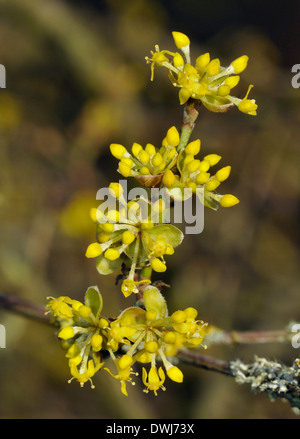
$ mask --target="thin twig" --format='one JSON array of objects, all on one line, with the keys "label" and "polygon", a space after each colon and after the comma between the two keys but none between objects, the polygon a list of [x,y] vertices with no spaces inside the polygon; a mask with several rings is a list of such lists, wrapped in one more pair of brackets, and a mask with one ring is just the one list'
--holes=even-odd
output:
[{"label": "thin twig", "polygon": [[177,148],[178,153],[186,146],[188,142],[192,132],[195,126],[196,121],[198,117],[201,104],[200,100],[190,98],[185,105],[183,115],[183,122],[181,130],[180,142]]},{"label": "thin twig", "polygon": [[41,323],[51,324],[49,316],[45,312],[45,307],[15,296],[7,295],[0,295],[0,309],[3,309],[7,311],[12,312],[27,318],[37,321]]},{"label": "thin twig", "polygon": [[212,357],[200,354],[198,352],[194,352],[190,350],[179,350],[177,354],[177,358],[182,362],[186,363],[190,365],[212,371],[218,372],[232,377],[232,372],[230,368],[230,362]]},{"label": "thin twig", "polygon": [[279,330],[257,331],[229,331],[227,332],[219,329],[215,329],[206,337],[205,341],[208,346],[213,345],[248,344],[282,343],[283,342],[290,341],[294,334],[287,329]]}]

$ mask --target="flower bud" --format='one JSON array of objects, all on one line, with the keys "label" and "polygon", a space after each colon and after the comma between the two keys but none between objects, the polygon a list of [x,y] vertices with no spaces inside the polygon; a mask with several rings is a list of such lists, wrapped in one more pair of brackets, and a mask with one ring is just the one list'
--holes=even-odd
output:
[{"label": "flower bud", "polygon": [[175,366],[173,366],[167,370],[167,374],[169,378],[173,381],[178,383],[182,383],[183,381],[183,374],[179,368]]},{"label": "flower bud", "polygon": [[238,74],[242,72],[246,69],[249,58],[247,55],[244,55],[240,57],[233,61],[232,60],[231,66],[233,67],[234,73]]},{"label": "flower bud", "polygon": [[238,198],[233,195],[229,194],[225,194],[227,195],[223,195],[222,199],[220,201],[220,205],[223,207],[231,207],[239,203],[239,202]]},{"label": "flower bud", "polygon": [[190,41],[188,37],[184,34],[180,32],[173,31],[172,33],[175,44],[178,49],[182,49],[184,47],[188,46],[190,43]]},{"label": "flower bud", "polygon": [[125,147],[122,145],[113,143],[113,144],[110,145],[110,150],[112,155],[118,159],[120,159],[124,156],[127,151]]},{"label": "flower bud", "polygon": [[118,250],[113,248],[109,248],[111,249],[106,250],[105,255],[104,253],[105,258],[111,261],[113,261],[119,258],[120,255]]},{"label": "flower bud", "polygon": [[62,340],[67,340],[73,337],[74,337],[74,331],[73,327],[69,326],[66,326],[58,333],[58,337],[64,339]]},{"label": "flower bud", "polygon": [[93,243],[89,245],[86,251],[85,256],[88,258],[93,258],[97,257],[102,254],[102,249],[100,244],[98,243]]}]

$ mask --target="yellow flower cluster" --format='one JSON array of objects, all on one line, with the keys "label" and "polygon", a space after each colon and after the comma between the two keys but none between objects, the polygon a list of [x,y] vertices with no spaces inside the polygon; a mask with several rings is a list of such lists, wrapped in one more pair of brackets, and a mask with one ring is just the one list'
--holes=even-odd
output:
[{"label": "yellow flower cluster", "polygon": [[[191,142],[180,152],[177,163],[178,173],[174,173],[172,170],[168,170],[164,173],[162,182],[168,189],[169,194],[175,198],[183,199],[184,195],[182,191],[185,188],[189,188],[192,193],[196,193],[202,203],[207,207],[215,209],[219,204],[223,207],[231,207],[240,201],[232,194],[220,195],[215,192],[219,185],[229,177],[231,171],[231,167],[227,166],[220,169],[213,175],[211,175],[210,168],[216,165],[220,161],[221,156],[214,154],[206,155],[202,161],[194,157],[200,152],[201,143],[200,138]],[[201,192],[196,190],[201,188]]]},{"label": "yellow flower cluster", "polygon": [[[87,290],[84,303],[62,296],[56,299],[51,297],[47,306],[52,316],[60,325],[58,336],[62,341],[62,345],[65,349],[72,377],[69,383],[75,378],[82,386],[89,380],[93,389],[92,377],[104,366],[101,356],[102,349],[108,352],[116,367],[116,374],[112,373],[108,367],[104,368],[107,372],[121,383],[121,392],[128,397],[126,383],[135,384],[131,377],[138,374],[133,371],[133,363],[150,364],[149,372],[143,366],[142,379],[145,386],[145,392],[152,391],[156,394],[160,388],[165,389],[164,384],[166,377],[165,372],[170,379],[181,384],[183,380],[183,373],[178,367],[173,365],[169,357],[175,356],[179,348],[200,346],[207,332],[206,325],[201,321],[197,320],[197,311],[193,308],[176,311],[169,317],[165,300],[157,288],[150,286],[145,289],[144,296],[145,310],[138,307],[130,307],[123,311],[116,320],[110,321],[101,315],[102,307],[102,297],[97,287],[91,287]],[[164,368],[157,368],[157,362],[161,362]]]},{"label": "yellow flower cluster", "polygon": [[161,204],[159,199],[150,207],[147,200],[135,200],[127,202],[123,194],[123,187],[118,183],[111,183],[109,187],[119,203],[118,210],[109,210],[105,213],[98,209],[97,214],[98,223],[97,226],[97,242],[91,243],[86,250],[86,257],[91,258],[97,258],[96,266],[100,274],[110,274],[120,267],[124,261],[131,267],[129,275],[127,280],[123,282],[122,290],[125,296],[129,296],[133,292],[137,292],[135,285],[134,278],[135,270],[149,265],[157,272],[164,272],[166,269],[165,255],[172,255],[176,246],[180,244],[183,238],[182,232],[174,226],[169,224],[159,224]]},{"label": "yellow flower cluster", "polygon": [[155,66],[161,66],[167,68],[169,76],[174,86],[179,88],[179,98],[180,104],[185,104],[189,98],[199,99],[208,110],[216,112],[224,112],[231,106],[236,105],[241,112],[251,115],[256,115],[257,105],[253,99],[248,99],[248,95],[252,87],[251,84],[246,95],[242,100],[231,95],[231,91],[238,83],[240,79],[239,74],[246,69],[248,61],[248,56],[244,55],[232,61],[228,67],[221,67],[219,58],[211,59],[210,53],[204,53],[197,57],[194,65],[191,64],[190,50],[190,40],[186,35],[180,32],[172,32],[173,38],[176,46],[182,53],[165,50],[160,50],[158,45],[155,46],[155,51],[151,51],[151,57],[146,57],[146,61],[151,64],[151,80],[153,80]]},{"label": "yellow flower cluster", "polygon": [[176,162],[177,156],[177,152],[176,147],[178,146],[180,137],[176,127],[173,126],[168,130],[160,148],[157,148],[149,142],[144,149],[139,143],[133,143],[131,150],[131,154],[123,145],[113,143],[110,146],[110,150],[113,156],[120,160],[119,161],[118,170],[122,176],[127,177],[145,176],[148,175],[158,175],[167,169],[171,169]]},{"label": "yellow flower cluster", "polygon": [[[110,335],[117,343],[122,341],[129,345],[126,355],[126,371],[125,376],[129,376],[133,363],[138,362],[150,365],[149,372],[143,366],[142,373],[142,380],[145,386],[146,394],[150,389],[156,395],[160,388],[165,390],[164,383],[166,378],[165,371],[168,377],[175,382],[180,383],[183,381],[183,374],[181,370],[170,361],[167,357],[175,357],[179,348],[200,346],[207,332],[206,324],[202,321],[196,320],[197,316],[197,310],[191,307],[184,310],[179,310],[169,316],[165,301],[158,289],[153,286],[148,286],[144,292],[144,299],[145,309],[134,307],[129,308],[121,313],[117,320],[111,323],[111,330]],[[119,374],[114,377],[121,380],[121,389],[124,394],[127,394],[125,386],[126,382],[120,374],[120,364],[118,363],[117,367]],[[157,366],[157,362],[162,362],[164,368]]]},{"label": "yellow flower cluster", "polygon": [[67,351],[66,356],[72,377],[70,381],[76,379],[82,387],[89,380],[93,389],[94,387],[91,379],[97,371],[101,369],[104,363],[101,360],[100,350],[107,345],[109,338],[109,321],[105,318],[101,317],[100,313],[102,309],[102,298],[97,287],[90,287],[86,293],[85,303],[70,298],[66,296],[62,296],[58,298],[50,298],[47,307],[53,319],[59,323],[60,329],[58,336],[62,341],[62,347]]}]

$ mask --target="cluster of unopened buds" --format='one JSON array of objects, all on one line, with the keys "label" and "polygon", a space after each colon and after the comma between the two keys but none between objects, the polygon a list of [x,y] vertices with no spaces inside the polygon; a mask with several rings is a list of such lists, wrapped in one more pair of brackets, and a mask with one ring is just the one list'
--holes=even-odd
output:
[{"label": "cluster of unopened buds", "polygon": [[[152,391],[156,394],[159,389],[165,390],[166,375],[173,381],[179,383],[183,382],[183,374],[176,364],[178,350],[201,346],[210,329],[203,321],[197,319],[198,312],[192,307],[176,311],[169,315],[167,305],[159,287],[151,282],[151,271],[161,273],[167,270],[166,260],[182,242],[184,235],[182,231],[167,221],[170,206],[176,201],[183,201],[196,196],[205,207],[216,210],[220,207],[232,207],[240,201],[232,194],[221,195],[215,191],[230,176],[231,166],[225,166],[212,173],[210,169],[218,164],[221,158],[218,154],[209,154],[199,159],[201,139],[190,141],[188,136],[179,133],[177,127],[173,126],[167,130],[159,148],[150,143],[143,146],[135,142],[129,151],[125,146],[115,143],[110,145],[111,154],[119,160],[118,171],[124,178],[132,177],[145,189],[159,189],[159,198],[155,200],[139,196],[128,201],[122,183],[112,182],[107,189],[114,202],[113,208],[101,203],[97,209],[92,209],[90,213],[96,225],[96,240],[87,247],[86,258],[95,258],[97,271],[102,275],[112,274],[121,269],[122,275],[121,291],[126,298],[132,295],[136,298],[135,304],[125,309],[118,315],[109,318],[102,314],[103,298],[97,286],[87,288],[83,303],[65,296],[50,298],[47,307],[53,321],[60,326],[58,335],[69,363],[71,380],[76,379],[82,387],[89,380],[93,389],[92,377],[102,368],[121,383],[121,392],[127,396],[127,383],[135,384],[133,377],[139,374],[133,370],[135,365],[140,365],[145,392]],[[152,81],[155,66],[165,67],[174,86],[179,88],[180,103],[188,105],[190,99],[197,100],[211,111],[223,112],[235,104],[243,113],[255,115],[257,106],[254,100],[249,100],[248,96],[251,86],[243,99],[232,97],[229,92],[239,81],[239,74],[246,68],[248,57],[244,55],[231,63],[229,67],[221,67],[218,59],[211,60],[208,53],[199,56],[194,67],[190,62],[189,38],[180,32],[173,32],[175,44],[182,53],[156,49],[146,61],[151,63]],[[115,371],[110,371],[109,360],[114,363]]]}]

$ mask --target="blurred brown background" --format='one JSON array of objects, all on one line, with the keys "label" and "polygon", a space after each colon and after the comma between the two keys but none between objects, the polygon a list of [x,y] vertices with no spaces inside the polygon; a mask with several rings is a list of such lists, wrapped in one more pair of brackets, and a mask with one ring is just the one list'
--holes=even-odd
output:
[{"label": "blurred brown background", "polygon": [[[0,90],[0,209],[1,214],[0,291],[45,305],[47,295],[66,295],[81,299],[88,286],[97,284],[103,293],[106,315],[113,315],[129,303],[122,298],[114,276],[99,276],[92,261],[84,257],[86,247],[94,238],[94,228],[88,216],[89,208],[95,205],[96,191],[118,177],[115,159],[110,157],[108,145],[113,142],[130,146],[134,142],[159,144],[170,125],[180,128],[182,115],[177,93],[170,84],[165,71],[157,69],[154,82],[150,83],[150,70],[144,59],[157,43],[164,49],[174,50],[171,31],[176,30],[189,34],[193,59],[207,50],[224,65],[246,53],[251,59],[236,91],[237,96],[243,97],[250,83],[255,85],[250,95],[259,103],[258,117],[247,116],[234,109],[225,114],[213,114],[203,109],[193,135],[202,140],[202,154],[215,153],[222,155],[221,166],[232,165],[232,176],[220,188],[220,193],[234,193],[241,201],[238,206],[216,212],[206,211],[204,232],[198,236],[187,236],[168,263],[168,269],[163,279],[173,287],[165,292],[170,311],[188,306],[196,306],[202,319],[227,330],[260,330],[283,329],[290,321],[299,321],[299,187],[300,90],[291,87],[291,67],[300,62],[299,1],[286,1],[283,6],[275,2],[229,1],[206,2],[197,0],[178,1],[122,0],[12,0],[0,2],[0,63],[6,67],[7,88]],[[68,383],[69,373],[66,360],[50,328],[0,310],[0,323],[7,327],[7,348],[0,350],[0,418],[297,418],[283,401],[270,402],[264,395],[253,395],[247,386],[240,386],[229,378],[183,365],[185,380],[183,386],[167,381],[167,390],[157,397],[143,394],[140,384],[131,389],[129,399],[120,394],[119,383],[102,372],[94,378],[95,390]],[[299,353],[288,343],[242,346],[233,348],[213,347],[206,353],[229,360],[238,358],[251,363],[255,354],[290,364]]]}]

